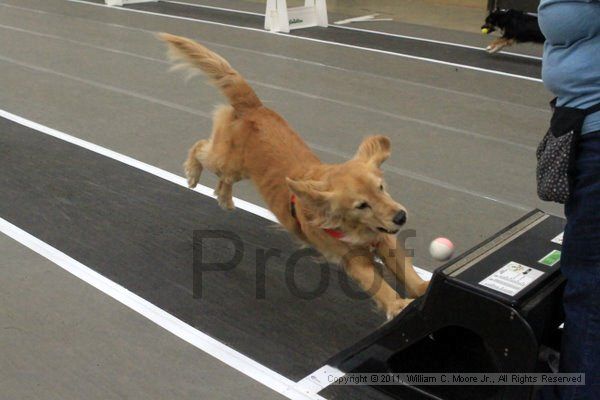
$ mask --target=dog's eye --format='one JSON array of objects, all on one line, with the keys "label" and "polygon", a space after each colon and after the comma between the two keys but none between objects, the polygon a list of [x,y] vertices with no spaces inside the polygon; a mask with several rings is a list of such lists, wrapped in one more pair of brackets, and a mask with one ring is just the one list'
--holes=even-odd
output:
[{"label": "dog's eye", "polygon": [[365,209],[370,208],[370,206],[367,202],[363,202],[361,203],[357,206],[355,207],[358,209]]},{"label": "dog's eye", "polygon": [[382,183],[379,188],[381,190],[379,191],[384,191],[384,187]]}]

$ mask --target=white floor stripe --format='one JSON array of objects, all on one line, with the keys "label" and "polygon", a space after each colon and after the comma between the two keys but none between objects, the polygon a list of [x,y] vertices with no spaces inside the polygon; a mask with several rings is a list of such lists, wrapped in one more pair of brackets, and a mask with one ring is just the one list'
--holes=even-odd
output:
[{"label": "white floor stripe", "polygon": [[346,374],[333,366],[326,365],[310,374],[297,383],[302,387],[305,391],[313,393],[317,393],[324,389],[332,384],[334,379],[341,377]]},{"label": "white floor stripe", "polygon": [[[418,37],[406,35],[390,33],[386,32],[371,30],[366,29],[346,26],[330,25],[330,27],[336,28],[356,31],[400,38],[412,40],[438,44],[455,47],[463,48],[480,51],[486,51],[486,48],[480,47],[452,42],[449,42],[432,39]],[[509,52],[501,51],[496,54],[503,54],[518,57],[537,60],[541,61],[542,57],[535,56],[518,53]],[[489,55],[492,57],[494,55]]]},{"label": "white floor stripe", "polygon": [[[536,112],[551,113],[545,108],[540,108],[498,99],[493,96],[487,96],[434,86],[404,79],[379,75],[365,71],[354,70],[319,62],[290,57],[284,55],[260,51],[203,40],[203,43],[215,47],[225,48],[257,55],[310,65],[338,71],[348,72],[399,83],[421,88],[448,93],[453,95],[462,96],[499,103],[513,107],[521,107],[530,109]],[[61,36],[51,35],[7,25],[1,25],[6,29],[13,29],[13,30],[56,39],[126,55],[130,55],[141,58],[146,58],[145,56],[96,45],[89,43],[66,38]],[[93,24],[106,25],[134,32],[143,32],[155,35],[155,31],[112,23],[89,20],[82,17],[69,16],[69,18],[86,21],[89,24]],[[63,16],[60,14],[7,4],[0,4],[0,7],[4,7],[26,11],[44,15]],[[157,59],[146,57],[152,60]]]},{"label": "white floor stripe", "polygon": [[65,270],[150,320],[178,337],[240,372],[290,399],[297,400],[324,400],[324,398],[305,389],[300,385],[290,380],[203,333],[121,286],[97,273],[93,270],[19,228],[0,217],[0,231],[59,266]]},{"label": "white floor stripe", "polygon": [[[54,129],[35,122],[9,112],[0,109],[0,117],[7,119],[40,132],[70,143],[118,161],[135,168],[151,174],[183,187],[187,187],[187,182],[185,178],[125,155]],[[234,203],[236,207],[276,223],[279,223],[272,211],[241,199],[234,197]],[[216,198],[211,188],[200,184],[194,189],[189,189],[212,198]],[[415,267],[418,273],[425,279],[430,279],[431,272]]]},{"label": "white floor stripe", "polygon": [[[291,399],[324,399],[315,393],[329,385],[327,376],[340,376],[344,373],[335,368],[327,365],[312,373],[297,383],[282,376],[188,325],[117,284],[104,277],[49,245],[36,238],[0,217],[0,231],[18,241],[83,280],[153,321],[160,326],[232,367],[272,389]],[[0,110],[0,116],[19,124],[102,155],[184,187],[188,187],[185,178],[90,142],[86,141],[3,110]],[[275,216],[269,210],[234,197],[236,207],[274,222],[278,222]],[[212,189],[199,184],[193,191],[214,198]],[[415,267],[418,274],[425,280],[431,280],[432,272]]]},{"label": "white floor stripe", "polygon": [[[67,74],[62,73],[9,58],[0,55],[0,61],[8,62],[34,70],[59,76],[106,90],[110,90],[144,100],[205,118],[212,119],[210,114],[142,94]],[[382,169],[405,177],[450,190],[481,198],[511,207],[528,211],[529,208],[514,202],[471,190],[467,188],[458,186],[407,170],[388,165],[384,165]],[[310,97],[347,106],[378,113],[394,118],[432,126],[439,129],[468,134],[468,131],[464,131],[457,128],[453,128],[434,123],[397,115],[365,107],[292,90],[251,80],[247,81],[251,83]],[[342,158],[347,159],[353,156],[329,147],[307,142],[310,148]],[[518,147],[522,147],[523,145],[477,134],[471,132],[472,136],[480,137],[507,144],[513,144]],[[534,147],[528,150],[535,150]],[[127,54],[135,56],[133,53]],[[162,61],[152,59],[158,62]]]},{"label": "white floor stripe", "polygon": [[[106,148],[78,138],[21,117],[0,109],[0,116],[40,132],[89,150],[151,174],[183,187],[187,187],[186,179],[177,175]],[[234,202],[236,207],[275,222],[279,223],[275,216],[268,210],[264,208],[234,197]],[[207,196],[214,198],[213,189],[199,184],[195,189],[190,189]]]},{"label": "white floor stripe", "polygon": [[432,273],[432,272],[422,269],[418,267],[414,266],[415,270],[420,277],[424,280],[428,281],[431,280],[433,274]]},{"label": "white floor stripe", "polygon": [[262,29],[246,27],[212,21],[170,15],[147,11],[123,7],[110,7],[103,4],[93,3],[83,0],[67,0],[73,3],[77,3],[120,10],[130,12],[157,16],[167,18],[176,19],[207,24],[268,34],[280,36],[293,39],[302,40],[348,48],[383,54],[420,61],[426,62],[481,72],[514,78],[542,83],[541,79],[501,71],[493,70],[472,66],[429,58],[365,47],[312,38],[267,31]]},{"label": "white floor stripe", "polygon": [[124,89],[116,86],[105,84],[87,79],[78,77],[71,74],[66,74],[46,68],[20,61],[0,55],[0,61],[10,63],[36,71],[54,75],[98,88],[118,93],[136,98],[188,113],[200,116],[208,119],[212,119],[211,113],[205,113],[189,107],[184,106],[171,102],[159,99],[155,97]]},{"label": "white floor stripe", "polygon": [[[520,148],[527,151],[535,151],[535,147],[530,146],[504,139],[485,135],[480,133],[403,115],[384,111],[379,109],[335,99],[267,83],[255,80],[247,79],[252,85],[264,87],[274,90],[290,93],[298,96],[322,101],[385,116],[386,117],[428,126],[441,130],[456,133],[483,140]],[[0,56],[0,60],[38,71],[52,74],[104,89],[127,95],[199,116],[212,120],[212,114],[203,112],[150,96],[83,78],[70,74],[66,74],[4,56]],[[134,53],[97,46],[53,35],[48,35],[0,24],[0,28],[66,41],[88,47],[138,58],[163,64],[170,65],[169,61],[139,55]],[[468,192],[456,186],[457,191]],[[509,206],[509,202],[500,201],[498,201]],[[487,195],[479,196],[487,198]],[[331,151],[321,150],[332,153]]]}]

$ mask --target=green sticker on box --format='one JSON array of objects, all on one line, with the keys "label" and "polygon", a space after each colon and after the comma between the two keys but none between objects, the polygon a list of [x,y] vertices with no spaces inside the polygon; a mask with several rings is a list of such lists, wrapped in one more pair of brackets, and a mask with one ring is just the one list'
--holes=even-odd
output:
[{"label": "green sticker on box", "polygon": [[538,262],[542,264],[550,267],[555,265],[559,260],[560,262],[561,255],[561,251],[557,250],[554,250],[540,260]]}]

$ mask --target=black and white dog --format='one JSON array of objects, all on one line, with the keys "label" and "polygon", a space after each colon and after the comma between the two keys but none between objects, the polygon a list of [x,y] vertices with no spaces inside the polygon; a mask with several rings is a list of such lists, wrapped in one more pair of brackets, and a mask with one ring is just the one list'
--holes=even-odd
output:
[{"label": "black and white dog", "polygon": [[498,29],[502,31],[502,36],[492,41],[486,49],[489,53],[495,53],[505,47],[516,43],[527,42],[544,43],[545,38],[540,29],[538,24],[537,15],[511,9],[507,10],[501,10],[497,9],[489,14],[486,19],[484,24],[481,28],[483,34],[489,34]]}]

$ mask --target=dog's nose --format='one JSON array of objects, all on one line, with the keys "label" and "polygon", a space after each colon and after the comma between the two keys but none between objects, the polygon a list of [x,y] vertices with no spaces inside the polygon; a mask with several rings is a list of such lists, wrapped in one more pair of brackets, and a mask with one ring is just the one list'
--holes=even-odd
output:
[{"label": "dog's nose", "polygon": [[405,224],[407,219],[407,216],[405,211],[400,211],[394,216],[393,221],[395,225],[401,226]]}]

